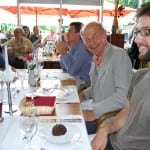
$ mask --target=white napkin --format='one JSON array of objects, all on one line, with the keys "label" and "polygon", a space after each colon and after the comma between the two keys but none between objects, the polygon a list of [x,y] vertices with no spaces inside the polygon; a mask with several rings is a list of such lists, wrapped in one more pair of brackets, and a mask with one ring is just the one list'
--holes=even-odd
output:
[{"label": "white napkin", "polygon": [[81,106],[82,110],[93,110],[92,103],[93,103],[93,99],[88,99],[86,100],[85,100],[81,102]]}]

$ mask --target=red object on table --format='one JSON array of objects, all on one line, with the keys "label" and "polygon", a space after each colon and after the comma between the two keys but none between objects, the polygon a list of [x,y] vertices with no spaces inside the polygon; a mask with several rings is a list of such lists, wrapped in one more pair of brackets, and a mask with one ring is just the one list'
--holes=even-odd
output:
[{"label": "red object on table", "polygon": [[[42,107],[46,106],[55,107],[55,104],[56,96],[37,96],[35,97],[34,98],[34,106],[44,106]],[[54,110],[53,112],[49,114],[48,112],[48,114],[46,113],[42,114],[44,113],[37,115],[40,116],[53,116],[54,114]],[[26,103],[29,102],[31,102],[31,97],[26,97]]]},{"label": "red object on table", "polygon": [[[34,106],[54,106],[56,98],[55,96],[38,96],[34,97]],[[31,101],[31,97],[26,97],[26,102],[30,102]]]}]

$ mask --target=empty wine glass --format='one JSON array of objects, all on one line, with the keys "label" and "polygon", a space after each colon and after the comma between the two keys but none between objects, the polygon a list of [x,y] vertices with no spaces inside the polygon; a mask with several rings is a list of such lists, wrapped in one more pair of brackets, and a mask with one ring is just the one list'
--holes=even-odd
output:
[{"label": "empty wine glass", "polygon": [[21,87],[20,85],[21,89],[24,89],[24,82],[26,71],[24,70],[19,70],[17,73],[17,75],[21,82]]},{"label": "empty wine glass", "polygon": [[25,142],[26,140],[26,143],[25,150],[33,150],[31,146],[31,143],[32,139],[34,136],[37,130],[37,119],[34,115],[30,115],[28,116],[21,116],[20,121],[20,130],[24,138],[25,136],[26,138]]},{"label": "empty wine glass", "polygon": [[39,71],[40,69],[41,71],[44,67],[44,62],[43,61],[39,61],[38,64]]}]

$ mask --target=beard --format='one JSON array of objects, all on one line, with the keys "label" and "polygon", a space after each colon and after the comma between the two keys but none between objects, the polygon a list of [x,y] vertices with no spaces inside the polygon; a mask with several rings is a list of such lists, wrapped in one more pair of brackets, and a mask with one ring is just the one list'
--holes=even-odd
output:
[{"label": "beard", "polygon": [[146,53],[144,53],[144,54],[140,52],[139,55],[139,59],[142,60],[146,61],[150,61],[150,47],[148,47],[148,49]]}]

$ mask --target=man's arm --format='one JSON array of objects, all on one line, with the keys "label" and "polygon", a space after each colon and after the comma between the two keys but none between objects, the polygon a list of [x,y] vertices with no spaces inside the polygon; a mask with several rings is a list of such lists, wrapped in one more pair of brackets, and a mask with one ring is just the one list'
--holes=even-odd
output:
[{"label": "man's arm", "polygon": [[105,147],[107,143],[107,137],[108,135],[113,133],[117,131],[123,127],[126,121],[126,120],[128,117],[129,112],[130,108],[130,104],[128,101],[124,109],[118,113],[118,114],[111,122],[104,124],[100,127],[99,128],[97,132],[95,137],[94,138],[91,143],[92,147],[92,150],[104,150]]}]

